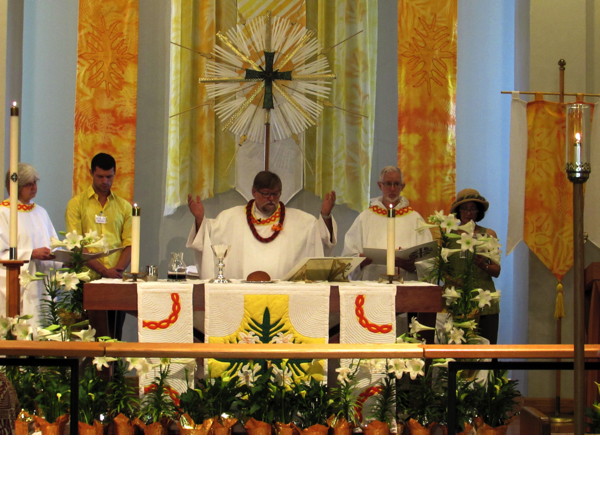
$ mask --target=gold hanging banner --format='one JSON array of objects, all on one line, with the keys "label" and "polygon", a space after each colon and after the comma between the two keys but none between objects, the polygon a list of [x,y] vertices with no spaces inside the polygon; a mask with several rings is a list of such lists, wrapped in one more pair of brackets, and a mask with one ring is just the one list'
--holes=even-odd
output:
[{"label": "gold hanging banner", "polygon": [[78,55],[76,82],[74,147],[73,193],[78,193],[90,183],[90,161],[97,152],[107,152],[116,158],[118,180],[115,184],[115,192],[129,200],[133,199],[135,162],[137,82],[138,25],[138,0],[104,0],[100,2],[89,0],[79,0]]},{"label": "gold hanging banner", "polygon": [[455,193],[456,123],[455,109],[456,101],[457,45],[457,0],[398,0],[398,165],[403,172],[406,185],[404,192],[415,209],[425,217],[436,210],[447,209]]}]

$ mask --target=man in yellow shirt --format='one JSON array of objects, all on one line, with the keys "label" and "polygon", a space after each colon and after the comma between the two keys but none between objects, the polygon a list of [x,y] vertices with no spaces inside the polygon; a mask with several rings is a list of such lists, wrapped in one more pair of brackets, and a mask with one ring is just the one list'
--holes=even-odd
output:
[{"label": "man in yellow shirt", "polygon": [[[74,231],[81,235],[94,230],[100,235],[104,236],[104,241],[107,249],[123,248],[120,250],[102,258],[87,261],[87,264],[91,271],[92,279],[107,278],[122,278],[124,270],[129,266],[131,255],[131,228],[132,208],[131,204],[111,191],[116,171],[116,163],[114,158],[106,153],[99,153],[92,159],[91,166],[92,184],[68,202],[65,215],[67,232]],[[107,311],[108,333],[113,337],[120,340],[122,335],[122,328],[125,318],[125,311]],[[104,326],[97,322],[94,326],[102,330]],[[99,248],[90,248],[89,251],[103,251]]]},{"label": "man in yellow shirt", "polygon": [[[131,255],[131,224],[132,208],[131,204],[111,191],[116,171],[116,163],[113,157],[106,153],[99,153],[92,159],[91,166],[92,184],[68,202],[66,210],[66,232],[74,231],[82,235],[93,230],[103,237],[108,250],[122,247],[124,249],[102,258],[89,261],[88,265],[92,270],[93,279],[104,278],[122,278],[123,272],[129,264]],[[89,249],[93,251],[99,251],[102,249]]]}]

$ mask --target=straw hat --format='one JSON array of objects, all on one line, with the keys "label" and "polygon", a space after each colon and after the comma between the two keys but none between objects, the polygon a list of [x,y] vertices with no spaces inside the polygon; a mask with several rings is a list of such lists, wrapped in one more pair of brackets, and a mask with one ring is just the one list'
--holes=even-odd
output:
[{"label": "straw hat", "polygon": [[489,202],[475,189],[468,188],[462,190],[458,192],[455,199],[452,204],[450,209],[450,213],[457,213],[459,206],[467,202],[474,202],[478,204],[480,208],[476,221],[483,219],[485,213],[489,207]]}]

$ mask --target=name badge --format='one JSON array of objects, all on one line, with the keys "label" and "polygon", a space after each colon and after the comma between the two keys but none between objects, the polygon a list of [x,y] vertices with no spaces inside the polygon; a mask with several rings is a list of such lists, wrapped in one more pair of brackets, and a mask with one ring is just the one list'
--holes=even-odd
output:
[{"label": "name badge", "polygon": [[104,215],[100,214],[95,216],[95,222],[99,224],[106,224],[107,221],[107,217]]}]

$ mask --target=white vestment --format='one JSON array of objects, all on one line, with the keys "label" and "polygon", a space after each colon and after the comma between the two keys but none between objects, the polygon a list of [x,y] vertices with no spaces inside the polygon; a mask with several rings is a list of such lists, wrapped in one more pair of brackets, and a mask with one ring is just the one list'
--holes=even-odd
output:
[{"label": "white vestment", "polygon": [[[223,211],[214,219],[204,219],[198,231],[192,226],[186,246],[194,249],[197,268],[201,279],[213,279],[217,274],[216,260],[211,249],[211,244],[225,244],[231,246],[224,262],[225,266],[224,274],[227,279],[245,279],[252,271],[266,271],[272,279],[281,279],[296,265],[306,257],[320,257],[330,254],[336,243],[337,225],[333,219],[333,240],[322,218],[317,219],[313,216],[300,210],[286,207],[283,228],[274,240],[267,243],[259,242],[252,233],[246,218],[246,206],[237,206]],[[272,224],[254,226],[257,232],[263,239],[273,235]]]},{"label": "white vestment", "polygon": [[[343,256],[357,256],[363,252],[364,248],[374,248],[383,249],[387,248],[387,215],[380,215],[368,209],[360,213],[345,235]],[[432,235],[428,229],[418,230],[425,220],[415,211],[409,211],[395,216],[395,248],[409,248],[416,245],[432,241]],[[358,280],[378,280],[382,276],[387,274],[385,265],[369,264],[362,269],[358,268],[351,274],[351,279]],[[380,207],[387,212],[387,208],[382,203],[382,196],[371,199],[370,206]],[[409,201],[402,196],[395,208],[396,210],[409,207]],[[404,271],[404,279],[413,280],[417,279],[417,274]]]},{"label": "white vestment", "polygon": [[[44,247],[50,248],[50,238],[58,236],[46,210],[38,205],[34,205],[31,211],[18,211],[17,260],[25,260],[29,261],[22,266],[20,270],[26,269],[32,274],[39,272],[47,272],[50,268],[61,267],[61,262],[35,260],[31,258],[32,250]],[[34,317],[28,322],[33,326],[39,326],[40,310],[40,303],[44,290],[43,281],[32,281],[25,289],[21,286],[21,315],[29,314]],[[0,259],[9,260],[10,208],[5,206],[0,206]],[[0,315],[6,315],[6,268],[0,264]]]}]

